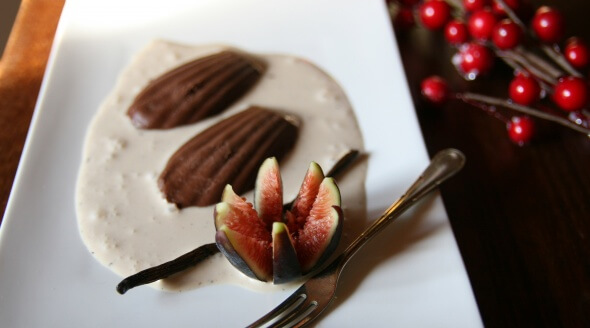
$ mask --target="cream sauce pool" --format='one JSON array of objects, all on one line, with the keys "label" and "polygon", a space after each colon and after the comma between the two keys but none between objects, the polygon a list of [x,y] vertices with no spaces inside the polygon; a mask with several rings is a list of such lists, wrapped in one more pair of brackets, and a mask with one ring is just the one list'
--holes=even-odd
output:
[{"label": "cream sauce pool", "polygon": [[[167,130],[139,130],[133,126],[126,112],[133,99],[150,80],[170,69],[186,62],[228,48],[220,45],[190,46],[155,40],[139,52],[121,74],[113,90],[99,108],[87,131],[76,189],[76,208],[79,231],[85,246],[98,261],[122,277],[173,259],[201,245],[214,242],[213,206],[178,209],[164,199],[158,187],[157,179],[172,154],[189,139],[211,125],[251,105],[257,105],[293,113],[302,120],[299,137],[294,148],[280,164],[283,181],[285,203],[295,197],[310,162],[315,160],[326,172],[347,149],[363,150],[362,136],[352,109],[344,92],[332,78],[308,61],[288,55],[270,54],[257,54],[268,62],[268,70],[252,90],[221,114],[194,124]],[[246,277],[231,265],[220,253],[193,268],[150,285],[167,290],[184,290],[212,284],[233,284],[261,291],[284,287],[257,281]],[[364,224],[366,212],[364,184],[366,169],[365,161],[360,161],[337,180],[341,192],[345,221],[341,246],[350,242]],[[252,201],[252,191],[243,195]]]}]

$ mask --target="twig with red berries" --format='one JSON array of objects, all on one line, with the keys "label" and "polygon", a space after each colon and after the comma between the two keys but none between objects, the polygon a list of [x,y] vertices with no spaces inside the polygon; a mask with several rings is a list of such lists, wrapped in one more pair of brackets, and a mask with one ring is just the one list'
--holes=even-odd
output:
[{"label": "twig with red berries", "polygon": [[[531,117],[547,120],[590,136],[590,117],[586,108],[588,104],[588,82],[578,70],[588,68],[590,49],[580,38],[569,38],[562,52],[559,46],[565,31],[564,19],[559,11],[554,8],[543,6],[535,10],[527,25],[521,15],[530,6],[523,0],[391,0],[390,5],[398,10],[391,11],[396,14],[394,21],[397,28],[413,26],[417,16],[422,26],[430,30],[442,30],[447,41],[458,49],[451,62],[466,80],[473,80],[490,72],[497,57],[514,69],[514,76],[508,87],[509,98],[505,99],[466,92],[456,94],[455,98],[474,105],[506,123],[511,138],[519,144],[525,144],[532,136],[532,132],[513,137],[514,125],[534,127]],[[441,104],[448,96],[448,86],[441,77],[430,77],[422,82],[422,94],[434,104]],[[518,112],[524,115],[509,120],[495,111],[496,106]],[[552,104],[550,111],[542,103]]]}]

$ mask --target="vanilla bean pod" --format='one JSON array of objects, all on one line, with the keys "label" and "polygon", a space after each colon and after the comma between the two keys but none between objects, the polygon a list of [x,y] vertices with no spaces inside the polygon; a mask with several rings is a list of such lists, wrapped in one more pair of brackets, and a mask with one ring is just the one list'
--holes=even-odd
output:
[{"label": "vanilla bean pod", "polygon": [[125,294],[129,289],[154,282],[158,280],[163,279],[192,267],[214,254],[218,253],[219,251],[215,243],[206,244],[163,264],[143,270],[124,279],[117,285],[116,289],[119,294]]}]

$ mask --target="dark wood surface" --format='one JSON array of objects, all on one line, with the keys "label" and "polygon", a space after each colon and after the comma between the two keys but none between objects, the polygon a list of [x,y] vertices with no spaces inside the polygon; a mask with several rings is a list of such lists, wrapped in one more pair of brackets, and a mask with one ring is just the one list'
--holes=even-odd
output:
[{"label": "dark wood surface", "polygon": [[[456,91],[474,91],[505,98],[512,71],[501,62],[497,62],[493,73],[482,80],[467,83],[458,75],[450,63],[453,49],[445,43],[440,34],[416,28],[408,31],[397,30],[398,42],[427,148],[431,156],[443,148],[452,147],[462,150],[467,158],[466,168],[459,175],[442,187],[442,197],[469,276],[484,324],[489,327],[590,327],[590,137],[552,124],[541,124],[542,135],[529,146],[519,147],[508,140],[504,123],[461,101],[452,101],[441,108],[432,107],[421,99],[419,84],[424,77],[434,74],[445,76]],[[569,35],[577,34],[590,42],[590,1],[545,1],[560,9],[567,18]]]},{"label": "dark wood surface", "polygon": [[[590,327],[590,137],[549,124],[544,124],[542,137],[530,146],[518,147],[507,139],[505,125],[471,106],[455,101],[442,108],[433,108],[421,100],[418,87],[422,78],[432,74],[440,74],[448,78],[454,88],[504,96],[511,72],[500,63],[486,80],[466,83],[454,72],[449,61],[452,51],[437,34],[414,28],[410,31],[397,31],[399,45],[426,145],[431,155],[443,148],[454,147],[463,151],[468,159],[466,167],[458,176],[442,187],[442,196],[467,269],[484,324],[489,327]],[[24,0],[0,66],[0,209],[4,210],[12,184],[41,82],[54,33],[64,0]],[[590,41],[590,1],[560,1],[544,0],[545,4],[556,6],[566,15],[569,34],[577,34]]]}]

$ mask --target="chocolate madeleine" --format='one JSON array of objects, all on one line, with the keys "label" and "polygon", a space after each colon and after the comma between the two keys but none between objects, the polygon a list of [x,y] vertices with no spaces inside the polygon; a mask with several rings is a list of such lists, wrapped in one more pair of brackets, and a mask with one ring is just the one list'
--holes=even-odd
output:
[{"label": "chocolate madeleine", "polygon": [[191,206],[207,206],[219,202],[221,195],[226,184],[231,184],[238,195],[253,188],[256,175],[258,168],[264,159],[273,156],[280,160],[293,146],[298,134],[298,122],[294,117],[260,107],[254,106],[223,120],[198,134],[187,142],[172,155],[159,178],[159,186],[165,197],[169,202],[174,203],[180,208]]},{"label": "chocolate madeleine", "polygon": [[224,110],[245,93],[256,83],[266,69],[265,64],[252,56],[234,51],[223,51],[218,53],[197,59],[180,66],[168,72],[153,80],[138,94],[129,108],[127,114],[136,128],[147,129],[167,129],[196,122],[200,120],[216,114]]}]

